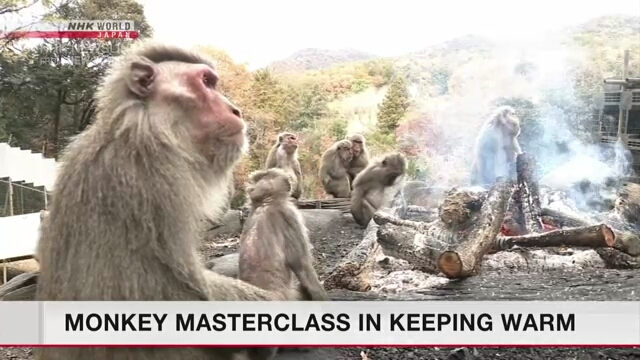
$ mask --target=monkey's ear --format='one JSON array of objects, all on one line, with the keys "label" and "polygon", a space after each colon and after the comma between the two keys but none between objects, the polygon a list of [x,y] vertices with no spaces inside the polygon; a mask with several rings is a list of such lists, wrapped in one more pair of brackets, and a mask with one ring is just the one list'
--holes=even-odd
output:
[{"label": "monkey's ear", "polygon": [[131,91],[140,97],[145,98],[151,94],[157,71],[153,62],[143,58],[142,58],[131,61],[129,77],[127,77],[127,85]]}]

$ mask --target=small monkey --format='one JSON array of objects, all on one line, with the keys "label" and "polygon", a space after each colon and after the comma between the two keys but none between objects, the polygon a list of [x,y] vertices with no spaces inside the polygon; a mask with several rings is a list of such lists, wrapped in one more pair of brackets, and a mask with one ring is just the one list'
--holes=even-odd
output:
[{"label": "small monkey", "polygon": [[368,225],[375,212],[382,204],[385,189],[393,184],[398,178],[406,173],[406,160],[403,154],[397,153],[391,153],[373,161],[361,172],[356,176],[353,186],[353,191],[351,195],[351,213],[354,219],[359,225],[364,227]]},{"label": "small monkey", "polygon": [[349,164],[348,168],[348,172],[350,180],[351,187],[356,176],[360,172],[368,165],[370,157],[369,152],[366,146],[366,142],[365,137],[359,134],[355,134],[348,137],[348,139],[352,144],[352,149],[353,157]]},{"label": "small monkey", "polygon": [[[97,106],[95,122],[69,144],[62,157],[53,198],[37,250],[40,261],[40,275],[37,286],[37,301],[208,301],[285,300],[282,294],[269,292],[237,279],[232,279],[207,270],[198,255],[197,246],[203,218],[207,218],[207,206],[223,207],[230,173],[247,149],[246,125],[239,110],[218,91],[219,76],[212,62],[201,54],[168,45],[140,42],[112,63],[96,94]],[[78,347],[74,348],[35,348],[36,360],[183,360],[228,360],[245,349],[181,348]],[[212,199],[202,194],[218,195]]]},{"label": "small monkey", "polygon": [[294,133],[284,132],[278,135],[276,144],[270,150],[266,161],[264,169],[279,168],[286,170],[292,173],[295,181],[292,187],[293,188],[291,196],[296,199],[300,198],[302,191],[302,180],[301,167],[298,158],[298,138]]},{"label": "small monkey", "polygon": [[351,191],[349,176],[347,171],[349,164],[353,157],[351,140],[342,140],[335,143],[322,155],[319,175],[322,185],[326,193],[336,198],[349,198]]},{"label": "small monkey", "polygon": [[[320,301],[328,301],[328,297],[314,269],[307,229],[300,211],[290,200],[291,183],[293,179],[283,169],[274,168],[251,173],[247,187],[247,192],[251,205],[251,212],[240,239],[239,258],[239,279],[269,291],[285,294],[292,300],[298,299]],[[249,348],[246,356],[251,360],[262,360],[273,359],[278,348]],[[299,281],[299,288],[293,291],[293,274]]]},{"label": "small monkey", "polygon": [[516,115],[514,109],[508,106],[504,106],[497,109],[487,122],[483,126],[476,140],[474,155],[474,162],[471,175],[472,185],[480,185],[487,186],[493,184],[498,177],[508,176],[515,163],[516,156],[522,153],[517,137],[520,135],[520,123],[519,119]]}]

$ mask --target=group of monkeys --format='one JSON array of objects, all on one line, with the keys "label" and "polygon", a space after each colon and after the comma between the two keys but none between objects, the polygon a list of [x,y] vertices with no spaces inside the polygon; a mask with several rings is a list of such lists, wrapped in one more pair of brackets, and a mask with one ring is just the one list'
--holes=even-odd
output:
[{"label": "group of monkeys", "polygon": [[[291,134],[282,134],[267,160],[267,168],[251,174],[247,187],[252,210],[241,237],[238,278],[221,275],[206,268],[197,251],[203,218],[220,218],[227,203],[228,187],[233,169],[248,149],[246,126],[240,110],[218,91],[219,75],[211,61],[199,53],[157,43],[141,42],[114,61],[96,93],[96,120],[85,131],[72,140],[62,155],[54,196],[47,216],[43,219],[37,252],[40,268],[36,299],[42,301],[223,301],[328,300],[327,295],[313,268],[307,231],[300,212],[289,199],[300,195],[300,167],[294,155],[298,140]],[[357,222],[365,226],[380,204],[382,190],[405,172],[406,159],[398,153],[386,155],[378,160],[369,161],[364,138],[358,135],[336,143],[323,155],[319,173],[324,189],[335,197],[351,197],[351,210]],[[35,348],[37,360],[169,360],[272,359],[276,349],[236,348],[108,348],[81,347],[77,348]],[[499,121],[491,136],[501,143],[483,147],[492,151],[506,151],[509,139],[499,134],[508,126]],[[482,174],[488,161],[484,161],[477,166]],[[299,279],[299,286],[292,286],[293,273]],[[214,215],[209,209],[215,205]]]},{"label": "group of monkeys", "polygon": [[[329,300],[314,270],[307,230],[300,212],[290,198],[300,196],[300,165],[296,158],[297,138],[292,134],[281,134],[263,169],[251,174],[246,188],[252,209],[241,236],[237,279],[208,270],[199,256],[197,248],[202,232],[202,218],[219,219],[227,206],[229,184],[234,167],[249,148],[242,112],[218,91],[219,77],[212,62],[200,53],[154,42],[140,42],[112,63],[96,93],[97,109],[94,123],[72,140],[63,153],[56,183],[56,193],[41,224],[41,234],[36,255],[40,265],[36,299],[40,301],[245,301]],[[336,143],[324,154],[320,172],[323,184],[335,197],[348,194],[359,204],[351,209],[361,218],[377,207],[380,189],[405,171],[405,160],[401,154],[391,154],[370,162],[362,136]],[[277,349],[270,348],[37,348],[34,353],[39,360],[60,360],[241,359],[272,359]],[[294,274],[300,285],[293,285]]]},{"label": "group of monkeys", "polygon": [[[406,161],[404,156],[397,152],[386,154],[379,158],[371,160],[364,136],[355,134],[336,142],[323,153],[319,168],[319,178],[326,193],[336,198],[350,198],[350,210],[356,222],[362,226],[366,226],[372,218],[374,212],[380,207],[385,188],[392,185],[396,180],[406,172]],[[265,169],[278,168],[284,170],[288,175],[292,184],[291,197],[299,199],[302,193],[302,174],[297,152],[299,144],[297,136],[289,132],[284,132],[278,135],[276,143],[270,150],[265,165]]]}]

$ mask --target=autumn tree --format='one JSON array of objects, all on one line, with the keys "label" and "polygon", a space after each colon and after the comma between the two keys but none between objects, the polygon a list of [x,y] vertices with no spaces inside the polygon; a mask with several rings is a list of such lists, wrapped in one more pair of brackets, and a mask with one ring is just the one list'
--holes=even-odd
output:
[{"label": "autumn tree", "polygon": [[390,134],[394,133],[410,104],[410,96],[407,87],[403,78],[398,77],[391,82],[391,83],[383,101],[378,107],[378,120],[377,125],[380,132],[384,134]]}]

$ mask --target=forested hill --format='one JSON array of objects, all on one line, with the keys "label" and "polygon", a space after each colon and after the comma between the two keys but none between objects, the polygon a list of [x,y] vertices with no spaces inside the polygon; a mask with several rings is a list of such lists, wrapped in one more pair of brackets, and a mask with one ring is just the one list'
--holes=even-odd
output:
[{"label": "forested hill", "polygon": [[[249,172],[261,166],[278,133],[287,130],[298,133],[301,140],[300,157],[303,176],[303,198],[325,197],[316,177],[320,156],[331,144],[352,132],[363,133],[374,156],[389,151],[402,151],[409,159],[410,177],[453,183],[468,176],[469,149],[480,124],[496,104],[509,104],[515,107],[522,119],[523,131],[520,139],[525,147],[540,143],[546,129],[566,128],[565,133],[586,133],[588,114],[604,77],[621,75],[623,51],[630,48],[632,75],[637,73],[640,56],[639,17],[612,16],[599,18],[556,34],[537,47],[505,45],[477,36],[465,36],[430,46],[423,50],[393,58],[386,58],[351,49],[335,51],[305,49],[264,69],[253,71],[235,61],[214,43],[201,45],[200,49],[218,60],[222,91],[242,109],[249,126],[251,150],[236,172],[237,205],[243,202],[243,185]],[[99,51],[92,53],[92,63],[79,62],[73,53],[62,54],[66,62],[50,63],[40,61],[37,54],[47,54],[61,46],[50,41],[35,48],[24,47],[17,43],[0,49],[0,142],[10,141],[11,145],[43,151],[47,157],[55,157],[72,136],[84,130],[95,118],[95,103],[93,96],[111,56]],[[111,0],[115,5],[107,8],[96,6],[101,0],[77,0],[68,8],[50,8],[54,16],[72,19],[101,18],[119,19],[122,15],[117,9],[132,9],[126,16],[146,25],[141,37],[148,37],[153,29],[146,21],[142,6],[134,0]]]},{"label": "forested hill", "polygon": [[275,73],[279,73],[295,71],[314,70],[324,69],[336,65],[355,61],[368,60],[378,57],[376,55],[355,49],[348,48],[336,50],[332,50],[313,48],[306,48],[295,52],[287,58],[272,62],[268,67]]}]

